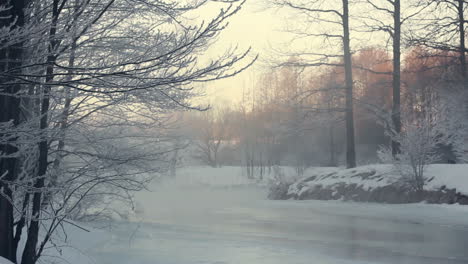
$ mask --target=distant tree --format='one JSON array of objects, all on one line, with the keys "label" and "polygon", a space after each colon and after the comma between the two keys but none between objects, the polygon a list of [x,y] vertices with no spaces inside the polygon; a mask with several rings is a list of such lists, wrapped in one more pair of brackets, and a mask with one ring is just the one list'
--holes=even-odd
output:
[{"label": "distant tree", "polygon": [[[371,0],[366,0],[366,3],[374,10],[366,19],[371,21],[369,22],[365,21],[365,25],[368,29],[366,31],[374,32],[379,31],[387,34],[392,43],[392,54],[393,52],[392,62],[393,68],[391,72],[392,78],[392,122],[393,130],[397,133],[401,133],[401,59],[402,47],[401,43],[402,39],[402,25],[408,21],[421,14],[428,6],[419,2],[414,4],[410,1],[404,3],[404,9],[402,9],[407,11],[402,14],[402,10],[400,0],[391,0],[382,2]],[[396,155],[400,152],[400,146],[398,142],[394,141],[391,142],[393,154]],[[385,16],[390,17],[393,23],[387,23],[385,17]],[[381,72],[382,74],[386,74],[386,72]]]},{"label": "distant tree", "polygon": [[[391,40],[393,45],[392,51],[393,53],[392,87],[393,92],[392,95],[392,124],[396,133],[400,133],[401,129],[401,76],[401,26],[403,22],[401,18],[401,13],[400,0],[390,0],[385,2],[381,5],[372,0],[367,0],[367,3],[373,7],[377,12],[382,13],[382,12],[386,15],[390,15],[393,20],[393,25],[386,25],[383,21],[376,18],[371,19],[378,24],[371,26],[371,31],[383,31],[389,34]],[[400,151],[400,146],[398,142],[392,140],[392,150],[394,155],[397,155]]]},{"label": "distant tree", "polygon": [[441,51],[446,51],[445,56],[449,56],[458,59],[458,63],[453,65],[458,65],[459,78],[463,80],[464,85],[466,86],[467,68],[466,54],[467,50],[465,41],[466,35],[466,26],[468,22],[465,18],[468,5],[468,1],[464,0],[436,0],[432,1],[426,0],[418,4],[427,6],[426,10],[418,16],[413,17],[411,22],[413,25],[411,32],[408,36],[408,44],[411,46],[419,46]]},{"label": "distant tree", "polygon": [[[346,162],[348,169],[356,166],[355,132],[354,123],[353,82],[351,49],[349,4],[348,0],[336,1],[322,1],[324,0],[304,1],[274,0],[272,4],[279,7],[292,9],[303,18],[307,29],[311,28],[306,24],[317,24],[322,31],[318,33],[313,33],[302,30],[292,31],[292,33],[300,35],[304,37],[320,37],[327,41],[336,40],[342,47],[341,54],[313,52],[308,51],[302,53],[307,57],[297,61],[282,63],[286,66],[297,67],[336,66],[344,67],[345,77],[344,81],[345,97],[345,116],[346,138]],[[332,61],[338,58],[340,62]]]},{"label": "distant tree", "polygon": [[[459,69],[456,56],[450,56],[451,52],[434,50],[426,47],[417,47],[410,51],[405,57],[405,66],[402,77],[406,85],[403,91],[404,97],[403,105],[405,108],[405,114],[415,117],[429,115],[435,111],[434,108],[443,101],[452,101],[451,105],[457,105],[459,109],[450,108],[452,111],[446,111],[446,120],[451,120],[455,117],[460,125],[464,124],[463,119],[459,119],[459,114],[466,115],[465,107],[458,100],[466,100],[466,90],[459,82]],[[456,160],[457,152],[456,148],[464,146],[463,141],[456,144],[440,145],[439,150],[441,158],[438,162],[447,162],[448,159]],[[467,129],[456,128],[460,134]]]},{"label": "distant tree", "polygon": [[356,106],[356,141],[360,144],[371,144],[377,146],[383,144],[388,144],[385,134],[384,127],[378,122],[379,115],[374,111],[378,108],[379,113],[382,110],[391,111],[392,105],[392,64],[391,59],[386,51],[375,47],[369,47],[361,50],[354,55],[353,60],[355,66],[354,73],[356,84],[355,83],[356,90],[355,94]]},{"label": "distant tree", "polygon": [[229,131],[229,109],[221,109],[213,108],[200,113],[195,113],[195,115],[191,121],[191,126],[195,132],[194,143],[196,150],[195,157],[203,162],[203,163],[212,167],[219,167],[221,164],[219,154],[223,146],[230,140],[228,135]]}]

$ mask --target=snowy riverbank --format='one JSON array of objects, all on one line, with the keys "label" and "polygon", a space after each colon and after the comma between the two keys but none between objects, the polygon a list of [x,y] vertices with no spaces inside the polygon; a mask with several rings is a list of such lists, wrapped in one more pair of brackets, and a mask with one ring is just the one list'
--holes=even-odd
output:
[{"label": "snowy riverbank", "polygon": [[468,164],[462,164],[450,165],[444,164],[437,164],[428,166],[425,176],[427,180],[422,194],[417,194],[408,187],[401,184],[400,177],[393,169],[391,165],[371,165],[350,169],[329,168],[326,170],[321,169],[316,171],[310,170],[305,174],[303,178],[292,183],[279,182],[271,187],[270,192],[270,197],[274,199],[294,199],[303,200],[307,199],[326,200],[346,200],[370,202],[397,203],[408,203],[425,201],[429,203],[468,204]]}]

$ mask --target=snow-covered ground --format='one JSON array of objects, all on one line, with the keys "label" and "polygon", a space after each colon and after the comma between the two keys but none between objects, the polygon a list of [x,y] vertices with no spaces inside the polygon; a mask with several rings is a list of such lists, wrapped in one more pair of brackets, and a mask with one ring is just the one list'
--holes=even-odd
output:
[{"label": "snow-covered ground", "polygon": [[13,264],[11,262],[1,257],[0,258],[0,264]]},{"label": "snow-covered ground", "polygon": [[460,192],[468,195],[468,164],[435,164],[429,166],[427,172],[427,177],[429,178],[434,177],[434,179],[427,184],[427,188],[437,188],[444,185],[449,188],[456,188]]},{"label": "snow-covered ground", "polygon": [[[332,189],[343,183],[347,185],[355,184],[365,190],[369,190],[373,188],[386,186],[395,183],[400,179],[400,175],[393,169],[392,165],[369,165],[351,169],[330,168],[317,170],[309,169],[304,175],[303,179],[290,186],[288,194],[293,195],[299,195],[318,185],[323,187]],[[444,186],[450,189],[454,189],[468,196],[468,164],[434,164],[427,167],[425,172],[425,176],[428,180],[424,188],[428,190],[436,190]]]},{"label": "snow-covered ground", "polygon": [[71,264],[97,263],[102,264],[268,264],[352,263],[431,264],[468,263],[468,207],[456,205],[429,205],[425,204],[389,205],[327,201],[266,201],[266,189],[255,185],[234,171],[239,168],[224,168],[216,169],[192,167],[180,170],[176,179],[153,183],[148,191],[137,193],[137,212],[130,222],[119,221],[109,231],[86,232],[70,227],[73,248],[88,257],[66,257]]}]

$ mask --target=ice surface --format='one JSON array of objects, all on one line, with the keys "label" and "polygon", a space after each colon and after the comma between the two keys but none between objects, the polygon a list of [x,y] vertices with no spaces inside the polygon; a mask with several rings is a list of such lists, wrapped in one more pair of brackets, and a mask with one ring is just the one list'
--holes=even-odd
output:
[{"label": "ice surface", "polygon": [[[197,177],[195,173],[202,173],[206,169],[187,170],[177,178],[164,182],[156,182],[146,191],[137,194],[139,211],[130,222],[118,222],[110,231],[82,232],[74,240],[74,249],[90,257],[65,257],[73,264],[97,263],[102,264],[309,264],[364,264],[368,263],[415,264],[435,264],[468,263],[468,208],[457,205],[432,205],[422,204],[400,205],[387,205],[330,201],[269,201],[265,199],[266,190],[245,180],[233,180],[234,176],[229,180],[215,179],[215,184],[209,182],[217,173],[213,172],[208,176]],[[236,172],[225,172],[225,176]],[[193,182],[187,181],[190,176]]]}]

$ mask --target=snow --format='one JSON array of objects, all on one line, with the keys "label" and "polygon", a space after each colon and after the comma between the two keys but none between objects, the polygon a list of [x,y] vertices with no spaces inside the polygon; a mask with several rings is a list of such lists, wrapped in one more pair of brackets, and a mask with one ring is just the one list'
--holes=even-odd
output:
[{"label": "snow", "polygon": [[0,264],[13,264],[13,263],[2,257],[0,257]]},{"label": "snow", "polygon": [[[46,247],[43,252],[39,263],[56,263],[79,264],[94,264],[98,263],[88,252],[104,244],[112,238],[112,234],[103,230],[96,229],[81,223],[74,223],[70,221],[67,223],[63,223],[63,225],[58,232],[55,232],[52,240],[54,244]],[[20,242],[20,248],[17,255],[18,263],[21,263],[21,253],[24,246],[25,239],[23,237]],[[8,263],[3,263],[0,258],[0,264],[10,264]],[[25,234],[27,230],[23,230],[23,234]],[[48,221],[45,222],[47,228]]]},{"label": "snow", "polygon": [[468,164],[436,164],[428,166],[427,177],[430,178],[434,177],[434,179],[427,184],[427,188],[432,189],[436,189],[444,185],[448,188],[456,188],[460,193],[468,194]]},{"label": "snow", "polygon": [[[302,179],[291,185],[288,191],[290,195],[295,194],[300,195],[314,187],[319,185],[323,187],[327,187],[333,189],[338,184],[354,184],[368,190],[389,185],[398,181],[400,177],[394,170],[392,165],[382,164],[374,164],[350,169],[328,168],[325,170],[322,168],[317,168],[317,170],[309,169]],[[426,178],[431,180],[426,184],[425,189],[430,190],[436,190],[443,186],[451,189],[455,189],[464,194],[468,194],[468,164],[435,164],[427,167],[425,174]]]},{"label": "snow", "polygon": [[52,263],[53,260],[64,258],[71,264],[75,264],[96,263],[96,261],[93,257],[86,253],[91,250],[104,244],[112,238],[112,234],[107,231],[93,228],[84,224],[76,223],[84,228],[88,231],[85,231],[73,225],[68,224],[64,224],[66,231],[66,237],[63,233],[58,236],[56,236],[54,241],[59,248],[60,252],[52,248],[51,248],[45,252],[46,257],[42,260],[46,260],[45,263]]}]

